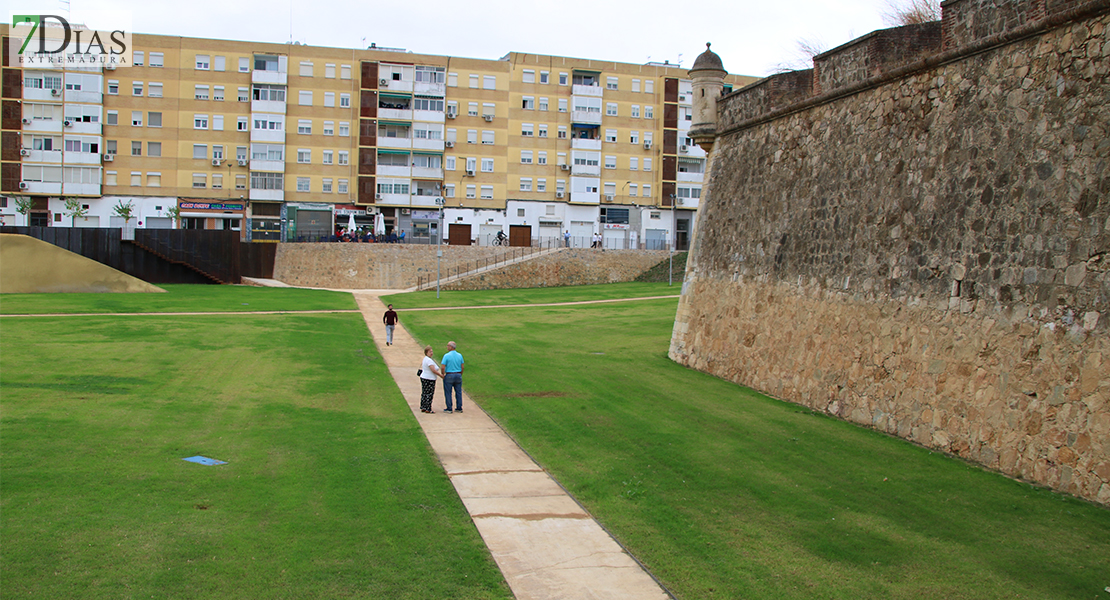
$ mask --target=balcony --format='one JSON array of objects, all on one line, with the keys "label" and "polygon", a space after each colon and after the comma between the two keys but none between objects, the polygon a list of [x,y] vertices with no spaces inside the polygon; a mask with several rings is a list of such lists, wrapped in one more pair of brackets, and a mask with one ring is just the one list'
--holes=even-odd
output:
[{"label": "balcony", "polygon": [[67,90],[65,93],[65,101],[89,104],[102,104],[102,93],[97,91],[98,92],[79,90]]},{"label": "balcony", "polygon": [[702,173],[681,172],[677,172],[676,177],[677,182],[695,182],[699,183],[703,182],[704,174]]},{"label": "balcony", "polygon": [[27,185],[26,189],[20,191],[29,194],[47,194],[58,195],[62,193],[62,184],[59,182],[21,182]]},{"label": "balcony", "polygon": [[251,129],[250,142],[270,143],[285,144],[285,130],[256,129]]},{"label": "balcony", "polygon": [[249,165],[249,169],[252,171],[269,172],[284,172],[284,161],[251,159]]},{"label": "balcony", "polygon": [[42,151],[44,150],[28,150],[28,155],[21,157],[24,163],[38,163],[61,164],[62,160],[62,154],[60,150]]},{"label": "balcony", "polygon": [[576,84],[572,86],[572,95],[596,97],[603,97],[603,88],[598,85],[586,85]]},{"label": "balcony", "polygon": [[676,207],[679,208],[691,210],[695,210],[699,207],[700,199],[698,198],[677,198],[675,202],[676,202]]},{"label": "balcony", "polygon": [[584,111],[576,110],[571,112],[571,117],[572,123],[577,123],[599,125],[602,123],[602,113],[599,111]]},{"label": "balcony", "polygon": [[570,198],[569,202],[573,204],[598,205],[600,204],[600,200],[601,194],[598,192],[571,192]]},{"label": "balcony", "polygon": [[264,201],[284,201],[284,190],[252,189],[249,190],[249,199],[253,201],[255,200]]},{"label": "balcony", "polygon": [[446,83],[413,82],[412,91],[416,94],[430,96],[437,96],[442,97],[446,95]]},{"label": "balcony", "polygon": [[602,149],[602,139],[572,138],[572,149],[590,150],[599,151]]},{"label": "balcony", "polygon": [[388,137],[379,135],[377,139],[378,145],[379,147],[386,148],[411,149],[414,145],[412,139],[407,137]]},{"label": "balcony", "polygon": [[287,104],[285,101],[265,100],[251,100],[251,113],[262,113],[285,114]]},{"label": "balcony", "polygon": [[22,123],[22,132],[47,133],[62,133],[63,125],[61,120],[45,119],[31,119],[29,123]]},{"label": "balcony", "polygon": [[384,90],[400,92],[414,92],[414,83],[411,81],[395,80],[388,78],[382,78],[379,82],[379,89]]},{"label": "balcony", "polygon": [[413,113],[413,120],[423,122],[444,123],[446,120],[445,113],[440,111],[414,110]]},{"label": "balcony", "polygon": [[264,70],[257,69],[252,71],[252,83],[257,84],[284,85],[288,85],[288,74],[284,72]]},{"label": "balcony", "polygon": [[101,185],[98,183],[65,183],[63,187],[63,193],[69,195],[74,195],[97,196],[101,195]]},{"label": "balcony", "polygon": [[426,179],[443,179],[443,168],[415,167],[411,168],[412,177]]},{"label": "balcony", "polygon": [[59,89],[55,90],[44,88],[33,88],[23,87],[23,99],[31,101],[52,101],[61,102],[63,99],[64,90]]},{"label": "balcony", "polygon": [[396,120],[411,121],[413,117],[413,111],[410,109],[386,108],[379,106],[378,113],[378,118],[382,120]]},{"label": "balcony", "polygon": [[601,172],[601,165],[590,165],[576,164],[572,166],[572,176],[590,176],[599,177]]},{"label": "balcony", "polygon": [[82,165],[101,166],[101,156],[99,153],[79,152],[66,152],[63,158],[65,166]]},{"label": "balcony", "polygon": [[380,177],[393,177],[410,178],[412,175],[412,168],[409,166],[384,165],[378,164],[376,168],[376,175]]},{"label": "balcony", "polygon": [[[412,141],[412,148],[415,150],[426,150],[442,152],[445,150],[445,142],[441,139],[435,139],[417,138]],[[379,137],[379,145],[381,139]]]},{"label": "balcony", "polygon": [[398,206],[410,206],[410,194],[376,194],[375,199],[375,204],[381,205]]},{"label": "balcony", "polygon": [[94,135],[98,136],[102,135],[102,124],[98,122],[92,122],[72,121],[69,126],[64,126],[63,133],[68,134],[73,134]]},{"label": "balcony", "polygon": [[411,198],[411,204],[413,207],[426,208],[431,208],[435,209],[439,206],[438,201],[442,199],[442,196],[413,195]]}]

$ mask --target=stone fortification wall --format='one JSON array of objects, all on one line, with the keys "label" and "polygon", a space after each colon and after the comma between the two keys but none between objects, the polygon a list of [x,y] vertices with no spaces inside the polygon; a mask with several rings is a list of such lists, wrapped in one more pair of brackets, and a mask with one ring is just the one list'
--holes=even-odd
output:
[{"label": "stone fortification wall", "polygon": [[[275,259],[274,278],[290,285],[344,289],[405,289],[417,285],[418,277],[435,277],[437,267],[436,246],[410,244],[306,243],[279,244]],[[472,246],[444,246],[440,267],[444,275],[473,261],[505,255],[515,249]]]},{"label": "stone fortification wall", "polygon": [[666,258],[667,251],[569,249],[461,279],[442,287],[448,290],[475,290],[586,285],[632,281],[637,277]]},{"label": "stone fortification wall", "polygon": [[[845,95],[813,90],[807,99],[766,104],[758,87],[720,99],[718,131],[707,192],[669,352],[674,360],[792,401],[979,462],[986,466],[1110,505],[1110,141],[1110,3],[1010,2],[951,0],[945,3],[944,38],[964,40],[935,61],[918,59],[921,68],[882,79],[882,73]],[[986,49],[972,38],[992,35],[999,43]],[[1045,15],[1035,36],[1028,19]],[[1054,17],[1054,7],[1074,13],[1066,19]],[[1021,36],[1005,37],[1013,28],[1024,28]],[[976,48],[961,56],[959,46]]]}]

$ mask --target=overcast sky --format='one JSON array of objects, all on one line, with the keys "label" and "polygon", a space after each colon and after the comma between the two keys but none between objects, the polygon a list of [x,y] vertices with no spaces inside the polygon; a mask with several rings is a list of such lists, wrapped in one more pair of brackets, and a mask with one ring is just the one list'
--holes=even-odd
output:
[{"label": "overcast sky", "polygon": [[798,41],[807,40],[828,49],[885,26],[882,15],[890,10],[890,0],[788,0],[781,2],[730,0],[559,0],[552,2],[493,0],[314,0],[141,0],[7,0],[9,11],[79,16],[83,10],[123,10],[131,12],[133,32],[282,43],[292,40],[311,45],[357,48],[371,45],[403,48],[418,53],[496,59],[512,51],[639,63],[668,61],[688,67],[709,41],[730,73],[757,76],[772,74],[783,64],[801,65]]}]

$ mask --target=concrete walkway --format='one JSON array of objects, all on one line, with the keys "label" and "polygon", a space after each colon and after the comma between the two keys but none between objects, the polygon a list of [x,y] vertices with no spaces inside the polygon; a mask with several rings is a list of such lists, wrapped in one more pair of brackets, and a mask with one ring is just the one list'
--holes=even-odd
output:
[{"label": "concrete walkway", "polygon": [[[422,362],[423,350],[402,326],[395,329],[393,346],[385,345],[385,330],[381,320],[386,309],[374,291],[352,291],[383,358],[513,592],[517,600],[623,599],[667,599],[671,597],[605,530],[474,403],[464,391],[464,413],[443,413],[444,401],[442,383],[438,381],[432,415],[419,412],[420,385],[415,372]],[[434,345],[436,358],[442,358],[447,340],[437,340]],[[458,350],[466,356],[465,345]],[[404,325],[404,311],[399,314]]]}]

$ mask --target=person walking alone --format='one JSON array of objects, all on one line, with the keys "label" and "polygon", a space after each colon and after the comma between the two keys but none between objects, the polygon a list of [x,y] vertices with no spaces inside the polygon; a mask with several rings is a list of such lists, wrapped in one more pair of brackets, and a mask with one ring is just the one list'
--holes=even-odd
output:
[{"label": "person walking alone", "polygon": [[420,408],[422,413],[435,413],[432,409],[436,379],[437,377],[443,377],[443,372],[434,359],[432,346],[426,346],[424,349],[424,355],[419,376],[421,383],[421,393]]},{"label": "person walking alone", "polygon": [[393,309],[393,305],[389,303],[388,309],[383,316],[383,322],[386,328],[387,342],[387,346],[393,345],[392,344],[393,335],[396,323],[400,320],[397,314]]},{"label": "person walking alone", "polygon": [[[443,378],[446,403],[445,413],[463,412],[462,401],[462,374],[465,367],[463,356],[456,349],[455,341],[449,341],[447,345],[448,352],[442,358],[444,374]],[[454,411],[452,408],[452,391],[454,391],[455,398]]]}]

